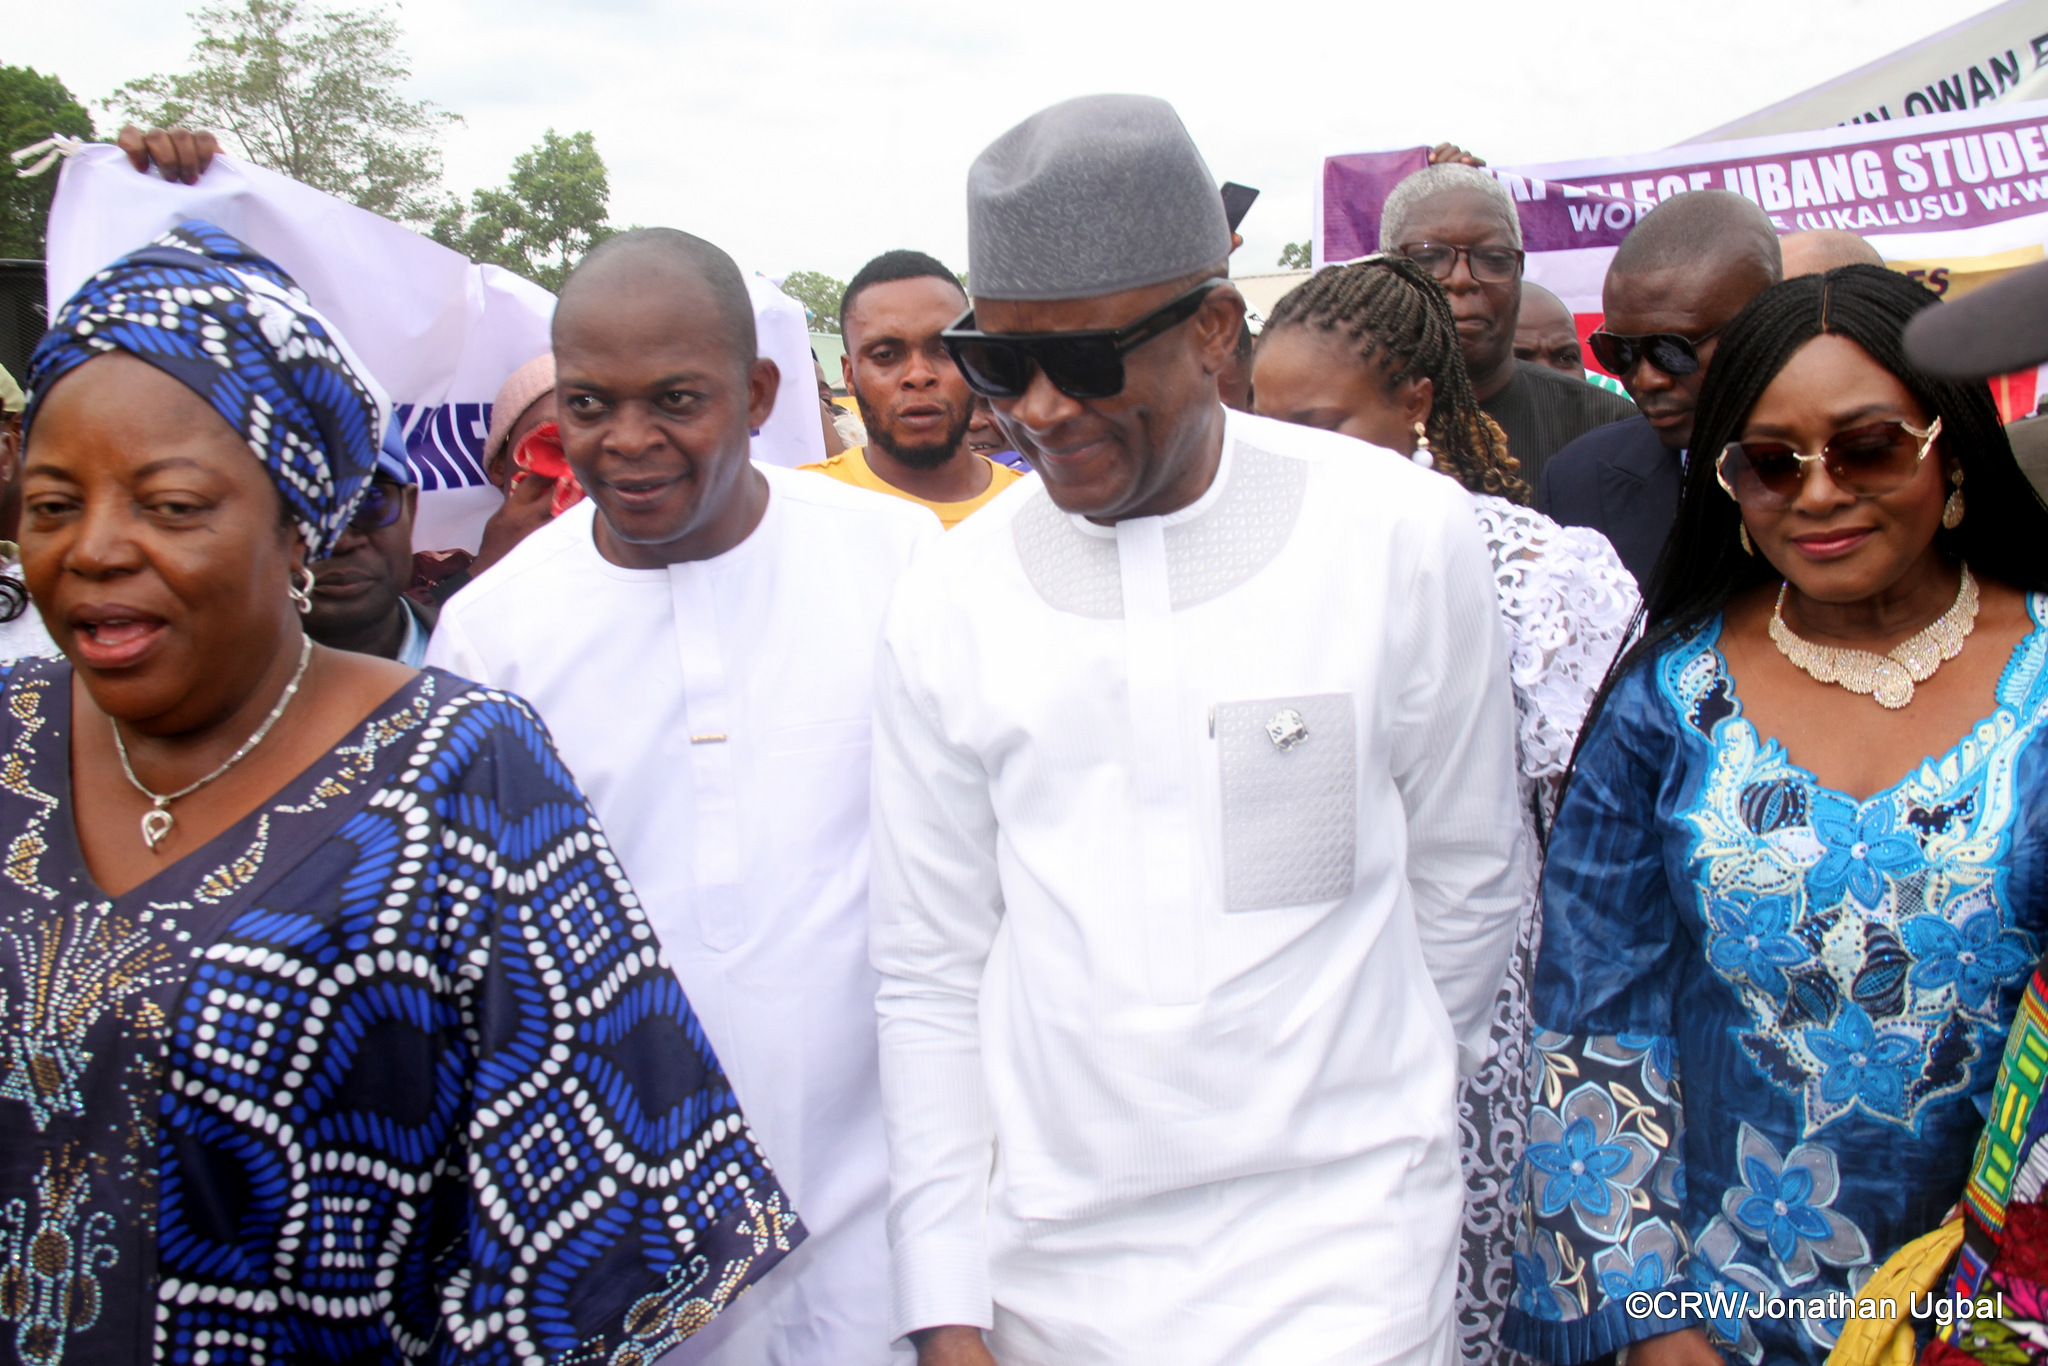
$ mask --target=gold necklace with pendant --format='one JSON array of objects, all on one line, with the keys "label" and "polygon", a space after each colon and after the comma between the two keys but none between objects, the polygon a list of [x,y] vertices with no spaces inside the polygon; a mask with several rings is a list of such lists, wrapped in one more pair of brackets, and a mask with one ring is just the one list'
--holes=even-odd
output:
[{"label": "gold necklace with pendant", "polygon": [[1947,612],[1919,632],[1882,655],[1858,649],[1822,646],[1799,637],[1783,620],[1783,607],[1790,584],[1782,585],[1769,626],[1770,637],[1783,656],[1819,682],[1836,684],[1854,693],[1868,695],[1888,709],[1900,709],[1912,702],[1916,683],[1927,681],[1943,663],[1957,656],[1974,628],[1979,606],[1978,588],[1965,564],[1955,602]]}]

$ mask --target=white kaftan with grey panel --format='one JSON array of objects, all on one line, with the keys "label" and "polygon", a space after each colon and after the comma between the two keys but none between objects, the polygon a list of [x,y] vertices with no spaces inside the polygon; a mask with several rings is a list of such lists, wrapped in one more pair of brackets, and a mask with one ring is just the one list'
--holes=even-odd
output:
[{"label": "white kaftan with grey panel", "polygon": [[1037,484],[1019,484],[922,556],[901,583],[884,640],[876,695],[874,956],[881,975],[883,1104],[891,1138],[894,1331],[955,1323],[988,1327],[1001,1364],[1447,1363],[1456,1356],[1452,1309],[1461,1204],[1455,1100],[1459,1055],[1476,1066],[1524,897],[1508,664],[1489,561],[1464,491],[1399,459],[1363,459],[1351,439],[1230,412],[1219,473],[1203,497],[1179,513],[1100,526],[1061,513]]}]

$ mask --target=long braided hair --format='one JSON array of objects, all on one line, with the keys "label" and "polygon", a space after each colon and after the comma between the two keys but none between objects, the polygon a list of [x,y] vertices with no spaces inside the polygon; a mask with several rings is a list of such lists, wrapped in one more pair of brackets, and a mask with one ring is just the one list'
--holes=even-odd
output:
[{"label": "long braided hair", "polygon": [[1479,406],[1464,363],[1448,295],[1429,273],[1405,257],[1381,254],[1340,266],[1327,267],[1280,299],[1265,325],[1264,336],[1291,325],[1342,334],[1358,347],[1360,362],[1380,370],[1388,391],[1414,378],[1427,377],[1433,382],[1433,406],[1425,428],[1437,466],[1469,490],[1527,504],[1530,491],[1516,473],[1520,463],[1508,452],[1505,434]]},{"label": "long braided hair", "polygon": [[1939,380],[1916,367],[1905,355],[1901,336],[1912,317],[1940,302],[1929,290],[1899,273],[1876,266],[1854,265],[1785,281],[1758,296],[1727,324],[1702,387],[1675,523],[1648,583],[1643,614],[1647,628],[1639,641],[1612,666],[1579,734],[1584,743],[1617,680],[1717,615],[1736,593],[1783,577],[1765,558],[1744,554],[1738,543],[1740,508],[1719,485],[1715,466],[1720,452],[1739,436],[1754,406],[1798,349],[1822,334],[1848,338],[1899,380],[1943,427],[1933,450],[1956,460],[1965,477],[1967,515],[1959,527],[1936,531],[1936,544],[1978,574],[2029,592],[2048,591],[2048,511],[2015,460],[1987,382]]}]

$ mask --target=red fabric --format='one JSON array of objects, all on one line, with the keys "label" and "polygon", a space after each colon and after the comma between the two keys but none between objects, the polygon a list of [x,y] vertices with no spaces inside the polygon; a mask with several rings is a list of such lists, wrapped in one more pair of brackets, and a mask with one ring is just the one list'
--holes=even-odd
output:
[{"label": "red fabric", "polygon": [[513,460],[520,470],[511,477],[513,486],[525,478],[542,478],[552,481],[555,486],[549,515],[558,516],[585,496],[585,492],[567,462],[557,423],[550,422],[539,426],[523,439],[513,453]]},{"label": "red fabric", "polygon": [[1982,1366],[1978,1359],[1953,1346],[1937,1336],[1930,1340],[1918,1358],[1918,1366]]},{"label": "red fabric", "polygon": [[423,606],[432,606],[434,602],[433,590],[438,583],[456,575],[466,573],[474,557],[469,551],[458,549],[416,552],[413,558],[413,576],[405,595]]},{"label": "red fabric", "polygon": [[2036,408],[2038,369],[2030,368],[2012,374],[1992,377],[1988,382],[1999,410],[2001,421],[2007,423],[2034,415]]},{"label": "red fabric", "polygon": [[2048,1284],[2048,1208],[2038,1203],[2017,1201],[2007,1205],[2005,1226],[1992,1267],[1993,1273],[2015,1276],[2038,1286]]}]

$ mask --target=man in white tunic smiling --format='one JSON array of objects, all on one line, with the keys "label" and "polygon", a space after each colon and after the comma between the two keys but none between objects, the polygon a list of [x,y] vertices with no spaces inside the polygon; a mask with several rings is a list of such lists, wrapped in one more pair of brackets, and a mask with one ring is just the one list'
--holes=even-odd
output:
[{"label": "man in white tunic smiling", "polygon": [[956,360],[1044,481],[1016,485],[926,553],[900,583],[883,642],[876,697],[874,941],[890,1156],[895,1331],[912,1335],[925,1366],[1448,1362],[1455,1340],[1450,1313],[1462,1200],[1454,1106],[1460,1049],[1475,1062],[1515,928],[1517,819],[1509,684],[1490,567],[1465,494],[1451,482],[1347,438],[1224,410],[1216,393],[1244,308],[1223,276],[1230,235],[1207,168],[1169,105],[1139,96],[1096,96],[1046,109],[991,144],[968,178],[972,312],[947,334]]},{"label": "man in white tunic smiling", "polygon": [[678,231],[654,228],[618,235],[592,252],[565,284],[553,325],[559,419],[566,456],[589,497],[546,524],[447,604],[431,643],[427,663],[520,694],[537,708],[594,805],[811,1239],[715,1323],[664,1359],[665,1366],[876,1366],[891,1359],[883,1220],[886,1180],[866,918],[870,699],[877,641],[888,595],[916,546],[939,535],[937,519],[917,506],[818,476],[749,462],[749,432],[769,416],[782,377],[757,353],[752,310],[741,273],[718,247]]}]

